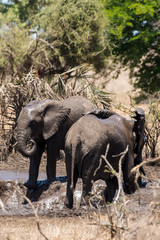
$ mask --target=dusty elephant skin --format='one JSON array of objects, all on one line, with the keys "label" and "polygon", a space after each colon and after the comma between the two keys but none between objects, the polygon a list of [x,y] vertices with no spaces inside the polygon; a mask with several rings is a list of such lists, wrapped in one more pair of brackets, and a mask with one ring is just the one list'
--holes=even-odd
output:
[{"label": "dusty elephant skin", "polygon": [[[83,97],[78,96],[74,96],[69,98],[62,101],[47,100],[37,101],[33,101],[29,103],[26,107],[22,109],[18,119],[18,129],[17,138],[19,151],[25,156],[30,158],[29,177],[28,181],[24,184],[27,188],[36,189],[37,187],[37,181],[41,156],[47,146],[47,165],[46,169],[47,173],[47,182],[50,183],[54,181],[56,177],[56,160],[59,154],[60,149],[64,149],[64,142],[65,136],[67,132],[71,125],[81,117],[84,112],[94,109],[94,105],[90,101]],[[32,145],[29,149],[28,145]]]},{"label": "dusty elephant skin", "polygon": [[135,175],[130,173],[131,168],[134,167],[135,163],[134,158],[136,157],[139,162],[142,154],[143,142],[140,138],[144,138],[144,126],[145,118],[143,109],[139,114],[139,111],[135,111],[136,115],[134,117],[137,121],[129,120],[111,111],[99,109],[97,109],[80,118],[69,130],[66,136],[65,150],[66,158],[67,179],[68,177],[67,190],[65,204],[68,208],[73,208],[73,194],[77,181],[78,177],[82,178],[83,183],[82,194],[82,199],[86,204],[88,201],[88,197],[92,187],[92,180],[97,181],[95,180],[101,179],[105,181],[107,185],[104,193],[106,202],[111,202],[118,187],[118,182],[111,172],[105,172],[105,161],[102,161],[100,166],[100,158],[103,153],[104,156],[108,143],[109,145],[109,149],[107,155],[107,159],[114,169],[118,171],[119,160],[120,158],[120,153],[124,152],[128,145],[128,151],[124,158],[122,165],[123,177],[127,194],[128,193],[134,193],[137,187],[135,183]]}]

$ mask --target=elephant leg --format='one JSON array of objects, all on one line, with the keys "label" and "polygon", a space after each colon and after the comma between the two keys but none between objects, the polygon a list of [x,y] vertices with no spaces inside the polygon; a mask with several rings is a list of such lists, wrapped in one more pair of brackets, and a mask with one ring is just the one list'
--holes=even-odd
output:
[{"label": "elephant leg", "polygon": [[128,152],[122,167],[124,183],[125,185],[125,192],[128,194],[134,193],[136,191],[137,187],[137,183],[135,181],[135,173],[131,173],[131,170],[134,166],[134,160],[133,155],[129,152]]},{"label": "elephant leg", "polygon": [[70,166],[69,169],[66,163],[67,171],[67,188],[65,202],[66,207],[71,208],[73,207],[73,195],[76,185],[78,178],[78,169],[74,169],[73,181],[73,185],[72,182],[72,176]]},{"label": "elephant leg", "polygon": [[104,193],[105,201],[110,203],[112,202],[115,195],[116,191],[118,188],[118,179],[115,177],[111,178],[113,179],[107,179],[106,182],[107,187],[105,188]]},{"label": "elephant leg", "polygon": [[60,150],[58,146],[57,147],[56,143],[53,143],[53,139],[52,138],[47,141],[47,164],[46,168],[47,176],[47,180],[50,184],[51,183],[56,180],[56,161],[59,155]]},{"label": "elephant leg", "polygon": [[46,168],[47,178],[48,183],[51,183],[55,181],[56,179],[56,161],[58,157],[58,153],[54,153],[50,154],[48,150],[47,152],[47,164]]},{"label": "elephant leg", "polygon": [[69,179],[67,182],[67,189],[66,193],[65,202],[64,203],[66,207],[71,209],[73,206],[73,188],[71,186],[71,182]]},{"label": "elephant leg", "polygon": [[36,189],[37,187],[37,182],[39,170],[40,161],[43,153],[44,152],[45,144],[38,145],[37,143],[37,149],[34,155],[30,157],[29,175],[29,179],[24,183],[24,187],[25,186],[30,189]]},{"label": "elephant leg", "polygon": [[89,194],[91,193],[92,185],[92,180],[91,176],[84,176],[83,178],[82,176],[83,186],[82,191],[82,195],[80,204],[81,206],[85,205],[89,205]]}]

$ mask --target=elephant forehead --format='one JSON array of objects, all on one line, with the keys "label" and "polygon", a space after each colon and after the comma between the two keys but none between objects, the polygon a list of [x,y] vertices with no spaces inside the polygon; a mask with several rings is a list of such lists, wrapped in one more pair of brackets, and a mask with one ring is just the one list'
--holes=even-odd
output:
[{"label": "elephant forehead", "polygon": [[25,108],[26,108],[36,105],[41,101],[38,100],[34,100],[30,102],[29,102]]},{"label": "elephant forehead", "polygon": [[49,99],[46,99],[42,100],[34,100],[28,103],[24,108],[25,109],[26,109],[27,111],[32,110],[30,111],[37,110],[44,107],[44,105],[49,104],[53,103],[51,104],[53,104],[54,101]]},{"label": "elephant forehead", "polygon": [[31,119],[35,116],[37,111],[35,109],[31,108],[27,110],[29,111],[27,113],[29,118]]},{"label": "elephant forehead", "polygon": [[143,116],[144,114],[145,116],[145,113],[143,109],[141,108],[136,108],[135,112],[138,114]]},{"label": "elephant forehead", "polygon": [[19,118],[20,119],[18,120],[27,118],[31,119],[36,115],[36,111],[37,110],[33,109],[33,107],[31,108],[24,108],[21,112]]}]

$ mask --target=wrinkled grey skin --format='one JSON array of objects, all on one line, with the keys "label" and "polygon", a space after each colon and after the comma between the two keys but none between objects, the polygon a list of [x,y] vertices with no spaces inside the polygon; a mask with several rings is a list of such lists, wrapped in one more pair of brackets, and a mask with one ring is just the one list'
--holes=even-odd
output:
[{"label": "wrinkled grey skin", "polygon": [[[62,101],[46,100],[38,101],[34,101],[30,102],[27,106],[23,108],[19,116],[18,121],[18,130],[17,134],[18,148],[21,153],[25,156],[30,158],[29,178],[25,185],[28,188],[34,189],[37,188],[37,181],[40,162],[42,154],[45,149],[45,145],[47,148],[47,165],[46,170],[48,183],[54,181],[56,177],[56,160],[59,155],[60,149],[64,149],[64,142],[65,136],[67,132],[71,125],[81,117],[84,112],[94,109],[94,105],[90,101],[83,97],[78,96],[74,96],[69,98]],[[31,144],[30,150],[27,146],[28,143],[32,143]]]},{"label": "wrinkled grey skin", "polygon": [[[128,193],[132,193],[136,191],[137,186],[135,182],[135,175],[130,173],[131,168],[135,166],[134,160],[138,155],[141,156],[142,147],[136,144],[141,144],[141,138],[145,137],[141,135],[138,142],[135,131],[135,125],[139,123],[137,121],[129,120],[111,111],[107,110],[98,109],[91,112],[79,119],[69,130],[66,136],[65,147],[66,161],[67,179],[68,179],[65,205],[69,208],[73,208],[73,194],[78,177],[82,178],[83,185],[82,192],[82,197],[81,204],[83,201],[88,204],[88,197],[92,187],[92,180],[95,181],[101,179],[105,181],[107,186],[104,193],[106,202],[111,202],[118,187],[118,183],[117,178],[110,173],[104,171],[106,164],[104,159],[100,165],[100,156],[105,154],[107,145],[109,144],[109,150],[107,155],[107,159],[115,170],[118,171],[119,160],[120,158],[119,154],[125,151],[128,145],[128,151],[122,162],[123,179],[125,184],[126,192]],[[136,153],[135,148],[138,149]],[[145,126],[141,126],[142,129]]]}]

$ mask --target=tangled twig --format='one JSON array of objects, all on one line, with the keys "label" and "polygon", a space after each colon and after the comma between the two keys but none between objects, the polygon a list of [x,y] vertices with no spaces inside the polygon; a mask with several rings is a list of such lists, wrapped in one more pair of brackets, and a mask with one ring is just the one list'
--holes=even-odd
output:
[{"label": "tangled twig", "polygon": [[[99,220],[95,219],[94,217],[89,214],[89,210],[87,207],[87,212],[90,220],[93,220],[94,222],[90,224],[101,226],[103,227],[107,227],[111,232],[111,240],[117,232],[118,230],[118,232],[126,230],[128,228],[128,220],[126,207],[126,203],[125,196],[123,191],[122,182],[122,162],[124,158],[128,151],[128,145],[125,150],[125,151],[119,154],[118,156],[120,157],[119,162],[119,172],[116,172],[113,168],[112,166],[107,159],[107,157],[110,145],[108,143],[107,145],[105,155],[101,155],[101,156],[98,167],[95,170],[93,175],[95,176],[98,170],[101,166],[102,164],[102,160],[104,160],[107,166],[109,172],[111,172],[118,180],[118,192],[117,192],[112,204],[108,205],[109,204],[104,205],[106,206],[107,215],[109,220],[109,223],[103,223]],[[118,200],[120,196],[120,193],[122,193],[123,201],[123,205],[120,209],[118,212],[118,206],[120,206],[119,204],[117,207]],[[122,218],[125,218],[127,228],[122,224]],[[114,219],[115,216],[117,216],[117,223]],[[111,210],[111,208],[114,212],[113,214]],[[122,209],[123,207],[123,211]]]}]

